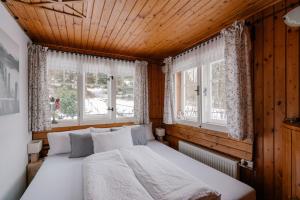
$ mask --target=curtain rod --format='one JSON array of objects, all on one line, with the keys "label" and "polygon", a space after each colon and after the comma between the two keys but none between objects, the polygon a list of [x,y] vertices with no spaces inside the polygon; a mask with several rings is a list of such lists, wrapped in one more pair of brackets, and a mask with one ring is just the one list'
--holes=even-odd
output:
[{"label": "curtain rod", "polygon": [[151,59],[140,57],[130,56],[118,54],[109,53],[101,52],[93,50],[83,49],[76,48],[63,46],[59,45],[47,44],[43,43],[33,42],[33,44],[40,45],[46,47],[48,47],[49,50],[54,50],[58,51],[74,53],[84,55],[88,55],[92,56],[101,57],[119,60],[132,61],[137,61],[135,60],[143,61],[147,61],[150,63],[155,63],[160,64],[161,62],[161,60]]}]

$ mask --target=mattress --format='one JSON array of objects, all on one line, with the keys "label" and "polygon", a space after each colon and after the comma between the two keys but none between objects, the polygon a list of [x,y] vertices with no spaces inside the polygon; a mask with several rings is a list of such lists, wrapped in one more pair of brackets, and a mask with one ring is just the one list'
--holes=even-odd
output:
[{"label": "mattress", "polygon": [[[83,200],[82,162],[83,158],[68,158],[68,154],[62,154],[60,155],[48,156],[33,180],[23,195],[21,200],[41,200],[39,199],[48,200]],[[242,199],[245,200],[251,200],[255,199],[255,190],[249,186],[233,178],[199,162],[157,141],[151,141],[146,145],[160,155],[200,180],[205,183],[211,188],[221,193],[221,199],[228,200]]]}]

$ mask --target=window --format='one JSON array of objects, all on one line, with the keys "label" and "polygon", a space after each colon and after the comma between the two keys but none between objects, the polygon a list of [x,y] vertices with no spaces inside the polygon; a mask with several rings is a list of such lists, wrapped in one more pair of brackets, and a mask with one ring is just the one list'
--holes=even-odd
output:
[{"label": "window", "polygon": [[134,83],[134,81],[133,76],[118,76],[120,77],[116,77],[116,117],[119,118],[133,118],[134,116],[134,92],[133,94],[134,88],[133,89]]},{"label": "window", "polygon": [[179,88],[176,90],[178,98],[176,102],[177,118],[180,120],[193,121],[197,121],[198,113],[198,102],[197,87],[198,89],[197,79],[198,75],[197,74],[197,68],[193,68],[185,71],[180,72],[176,74],[175,83]]},{"label": "window", "polygon": [[59,121],[67,121],[74,120],[78,119],[78,105],[77,82],[77,73],[72,71],[62,70],[49,70],[48,74],[49,94],[50,106],[52,115],[51,116],[52,123],[55,124]]},{"label": "window", "polygon": [[66,69],[64,70],[56,68],[48,68],[48,78],[49,98],[51,110],[51,119],[53,124],[70,124],[91,123],[95,122],[99,123],[103,122],[103,123],[119,121],[132,121],[134,116],[134,79],[133,72],[128,72],[122,76],[118,75],[114,76],[104,73],[96,72],[92,70],[80,73],[72,69]]},{"label": "window", "polygon": [[212,126],[226,126],[226,120],[225,81],[225,68],[224,59],[211,62],[200,67],[193,68],[175,73],[175,112],[176,120],[184,122],[200,124],[205,127],[205,125]]},{"label": "window", "polygon": [[85,73],[85,78],[84,76],[85,81],[84,94],[84,118],[99,118],[108,117],[108,108],[110,107],[109,102],[109,90],[108,86],[109,78],[106,74],[102,73]]},{"label": "window", "polygon": [[202,107],[202,123],[210,123],[224,125],[226,124],[226,101],[225,96],[226,98],[225,87],[225,67],[224,60],[220,60],[210,63],[209,65],[202,67],[202,92],[203,90],[202,99],[203,102]]}]

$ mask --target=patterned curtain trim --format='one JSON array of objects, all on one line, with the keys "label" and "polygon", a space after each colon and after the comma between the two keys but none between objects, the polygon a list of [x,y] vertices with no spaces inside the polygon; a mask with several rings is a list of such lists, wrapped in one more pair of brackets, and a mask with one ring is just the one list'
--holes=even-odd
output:
[{"label": "patterned curtain trim", "polygon": [[169,57],[164,60],[165,66],[164,65],[165,81],[165,91],[164,102],[164,106],[163,123],[168,124],[173,124],[175,120],[174,111],[175,100],[174,102],[175,93],[174,86],[175,88],[174,75],[172,69],[172,57]]},{"label": "patterned curtain trim", "polygon": [[148,63],[145,61],[136,61],[135,64],[135,69],[134,90],[134,105],[135,123],[140,124],[148,124],[150,120],[149,119],[149,114],[148,93],[148,72],[147,67]]},{"label": "patterned curtain trim", "polygon": [[244,25],[244,21],[238,21],[231,26],[227,28],[222,30],[221,34],[224,36],[225,44],[225,51],[226,79],[226,88],[227,122],[227,127],[229,131],[229,136],[239,140],[248,139],[246,138],[253,140],[253,116],[252,99],[251,76],[250,53],[251,45],[250,38],[250,34],[248,28]]},{"label": "patterned curtain trim", "polygon": [[30,44],[28,47],[28,107],[29,127],[30,131],[40,131],[49,130],[51,127],[51,122],[49,102],[48,98],[49,98],[48,92],[47,75],[47,60],[46,62],[47,54],[47,48],[43,47],[39,45]]}]

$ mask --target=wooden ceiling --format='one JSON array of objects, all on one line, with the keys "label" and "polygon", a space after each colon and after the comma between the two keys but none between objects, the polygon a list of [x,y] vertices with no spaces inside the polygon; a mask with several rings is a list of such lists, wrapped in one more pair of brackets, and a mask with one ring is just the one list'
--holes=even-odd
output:
[{"label": "wooden ceiling", "polygon": [[41,0],[2,0],[15,18],[33,41],[53,47],[57,46],[63,49],[84,50],[91,52],[124,55],[152,59],[161,59],[167,56],[176,54],[194,45],[198,42],[216,33],[237,19],[243,19],[279,1],[280,0]]}]

